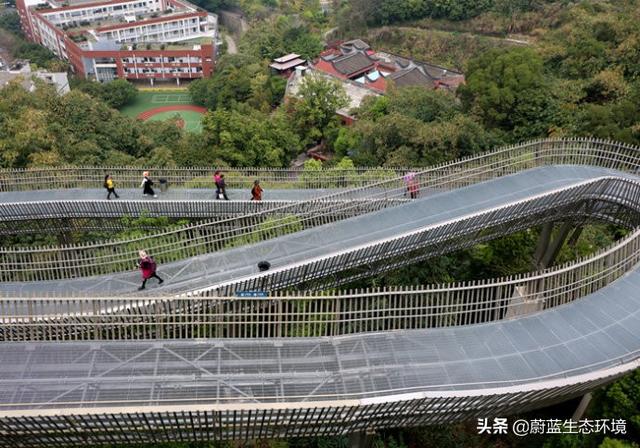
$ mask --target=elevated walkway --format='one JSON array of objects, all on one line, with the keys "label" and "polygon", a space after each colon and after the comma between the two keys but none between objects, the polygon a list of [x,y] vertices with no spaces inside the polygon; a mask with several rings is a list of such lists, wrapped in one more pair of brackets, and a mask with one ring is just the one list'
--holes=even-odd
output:
[{"label": "elevated walkway", "polygon": [[415,394],[414,399],[424,392],[471,391],[475,394],[488,389],[514,387],[524,393],[552,380],[572,382],[570,378],[618,366],[637,367],[640,353],[640,271],[634,271],[601,290],[578,301],[543,312],[487,324],[435,329],[360,334],[327,338],[219,339],[130,341],[102,341],[51,343],[25,342],[0,345],[0,417],[30,410],[46,410],[101,407],[154,407],[180,404],[184,410],[202,403],[231,407],[238,404],[270,403],[274,406],[309,401],[332,405],[342,400],[380,399],[401,394]]},{"label": "elevated walkway", "polygon": [[[584,140],[548,140],[510,148],[418,173],[422,194],[418,199],[375,210],[365,208],[348,219],[320,221],[301,231],[182,260],[160,265],[167,284],[136,298],[137,271],[51,281],[0,282],[2,321],[0,336],[0,447],[183,440],[255,439],[343,434],[382,428],[440,423],[484,416],[506,416],[584,394],[640,366],[640,186],[638,149],[614,143]],[[231,295],[239,289],[279,290],[316,281],[326,285],[359,275],[351,271],[365,267],[370,275],[539,224],[560,221],[581,224],[594,220],[614,223],[634,230],[629,236],[604,251],[570,265],[507,280],[490,280],[454,287],[426,287],[409,306],[401,294],[326,297],[244,301]],[[398,178],[399,189],[367,190],[380,199],[400,199],[405,188]],[[76,295],[83,300],[54,299],[41,306],[23,296]],[[243,327],[242,336],[210,337],[209,329]],[[127,304],[108,309],[87,297],[99,294]],[[321,214],[335,204],[318,199],[311,213]],[[266,259],[273,265],[268,272],[258,272],[257,262]],[[282,320],[303,331],[282,332]],[[382,317],[377,330],[366,330],[375,316]],[[264,337],[263,329],[279,328],[274,337]]]},{"label": "elevated walkway", "polygon": [[[453,191],[427,195],[412,202],[265,241],[162,265],[158,269],[167,280],[160,290],[152,286],[143,294],[176,294],[224,288],[227,293],[255,278],[266,277],[256,268],[259,261],[266,260],[271,263],[271,272],[286,272],[311,261],[323,261],[367,247],[372,247],[402,236],[423,230],[436,230],[451,222],[475,215],[487,214],[496,208],[513,206],[532,197],[548,195],[605,177],[633,180],[634,176],[603,168],[576,166],[553,166],[533,169]],[[106,276],[36,282],[0,283],[0,291],[8,294],[31,295],[75,293],[80,294],[136,294],[140,281],[140,273],[132,269],[130,273],[118,273]],[[333,274],[351,266],[342,261],[324,275]],[[293,286],[306,280],[309,276],[290,279],[284,286]],[[554,201],[550,201],[549,207],[558,210]],[[434,233],[433,238],[442,239],[442,235]]]}]

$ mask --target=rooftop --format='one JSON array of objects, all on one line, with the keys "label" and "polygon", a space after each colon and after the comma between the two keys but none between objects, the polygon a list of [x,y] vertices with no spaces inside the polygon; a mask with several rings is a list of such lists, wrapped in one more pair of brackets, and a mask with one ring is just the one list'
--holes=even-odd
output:
[{"label": "rooftop", "polygon": [[357,51],[357,52],[350,53],[331,59],[332,64],[336,70],[346,76],[352,76],[370,68],[374,66],[374,61],[368,56],[365,53]]},{"label": "rooftop", "polygon": [[444,88],[453,90],[464,82],[464,75],[460,72],[436,65],[414,60],[386,52],[377,52],[371,49],[367,43],[359,39],[336,44],[323,52],[321,56],[313,65],[315,69],[324,73],[344,80],[345,78],[353,80],[365,88],[383,94],[387,88],[387,79],[392,80],[397,87],[420,86],[427,88]]},{"label": "rooftop", "polygon": [[107,19],[90,22],[85,20],[80,20],[76,22],[76,26],[57,26],[69,33],[76,33],[88,30],[95,30],[98,32],[110,31],[111,27],[116,28],[142,25],[140,22],[153,23],[163,22],[183,16],[191,12],[187,9],[179,9],[173,11],[155,12],[133,15],[130,16],[132,20],[127,20],[126,16],[117,16]]},{"label": "rooftop", "polygon": [[414,65],[405,69],[392,73],[387,76],[390,79],[392,79],[397,87],[422,86],[432,88],[437,87],[437,80],[426,73],[419,67]]},{"label": "rooftop", "polygon": [[300,58],[300,54],[291,53],[290,54],[274,59],[274,62],[277,63],[281,64]]},{"label": "rooftop", "polygon": [[163,42],[139,42],[135,44],[131,43],[126,43],[121,46],[121,50],[129,50],[129,48],[140,50],[182,50],[200,45],[213,45],[213,38],[209,36],[203,36],[196,38],[186,40],[167,43]]},{"label": "rooftop", "polygon": [[341,47],[345,49],[346,49],[369,50],[370,48],[369,44],[360,39],[356,39],[348,41],[342,43]]},{"label": "rooftop", "polygon": [[279,71],[285,71],[295,67],[306,63],[307,62],[303,59],[299,58],[297,58],[281,63],[275,62],[269,65],[269,67]]}]

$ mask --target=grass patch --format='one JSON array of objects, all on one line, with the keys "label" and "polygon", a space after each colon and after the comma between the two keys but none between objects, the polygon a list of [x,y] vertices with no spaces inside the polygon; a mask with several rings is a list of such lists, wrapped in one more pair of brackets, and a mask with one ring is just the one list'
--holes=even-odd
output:
[{"label": "grass patch", "polygon": [[[124,115],[134,118],[140,114],[149,110],[164,106],[187,105],[194,105],[187,90],[183,90],[156,89],[154,90],[140,90],[135,100],[120,110]],[[166,120],[178,115],[185,121],[185,129],[194,132],[200,132],[202,129],[202,114],[191,111],[172,111],[170,112],[163,112],[150,118],[152,120]]]}]

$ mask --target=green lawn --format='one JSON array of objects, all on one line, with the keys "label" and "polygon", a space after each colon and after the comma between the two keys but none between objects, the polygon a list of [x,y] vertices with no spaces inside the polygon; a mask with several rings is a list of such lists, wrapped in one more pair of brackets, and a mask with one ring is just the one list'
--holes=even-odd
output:
[{"label": "green lawn", "polygon": [[168,112],[162,112],[152,116],[149,120],[166,120],[172,118],[176,115],[178,115],[184,120],[185,124],[184,129],[193,132],[200,132],[202,129],[202,114],[197,112],[189,111],[170,111]]},{"label": "green lawn", "polygon": [[[140,91],[134,101],[121,109],[120,111],[124,114],[131,117],[136,117],[145,111],[159,107],[173,105],[194,105],[187,90],[176,92],[164,92],[160,90],[158,91]],[[161,120],[170,118],[177,114],[181,116],[185,121],[185,129],[191,131],[198,132],[202,129],[201,124],[202,115],[191,111],[174,111],[170,112],[162,112],[149,119],[154,120]]]}]

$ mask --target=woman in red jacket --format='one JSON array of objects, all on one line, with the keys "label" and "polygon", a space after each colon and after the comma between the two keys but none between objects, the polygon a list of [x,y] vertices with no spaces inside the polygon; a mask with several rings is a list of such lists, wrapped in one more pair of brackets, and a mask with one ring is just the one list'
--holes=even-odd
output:
[{"label": "woman in red jacket", "polygon": [[251,191],[252,196],[251,200],[260,201],[262,200],[262,196],[263,190],[259,184],[259,180],[254,180],[254,185]]},{"label": "woman in red jacket", "polygon": [[155,261],[144,250],[140,250],[139,253],[140,258],[138,262],[138,266],[141,270],[143,281],[142,285],[137,290],[145,290],[147,280],[154,277],[159,280],[159,284],[163,284],[163,279],[158,276],[156,272],[157,266]]}]

